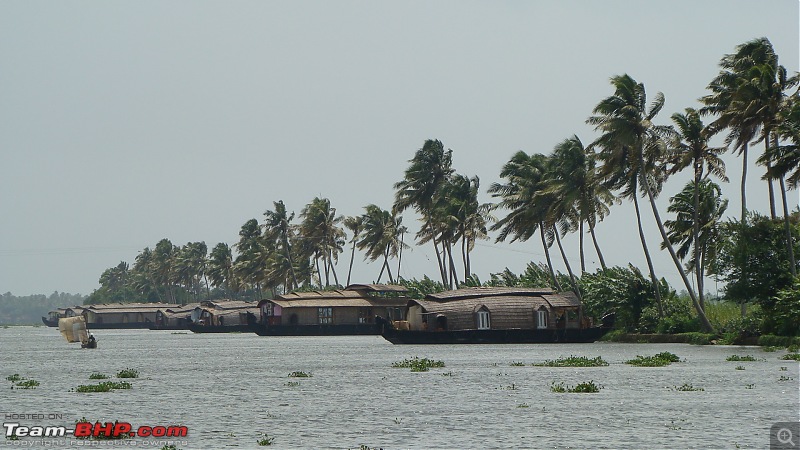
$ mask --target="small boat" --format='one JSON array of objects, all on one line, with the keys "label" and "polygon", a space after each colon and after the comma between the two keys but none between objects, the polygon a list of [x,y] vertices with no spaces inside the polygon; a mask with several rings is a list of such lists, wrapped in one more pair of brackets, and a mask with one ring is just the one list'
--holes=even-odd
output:
[{"label": "small boat", "polygon": [[472,344],[553,343],[587,343],[597,341],[613,327],[614,314],[604,316],[600,325],[594,325],[592,319],[584,316],[582,304],[572,292],[560,293],[544,288],[479,287],[462,289],[427,295],[425,299],[409,300],[404,315],[408,320],[393,321],[380,318],[381,334],[386,340],[394,344]]},{"label": "small boat", "polygon": [[97,347],[97,342],[93,335],[87,329],[85,320],[83,316],[75,316],[73,317],[61,318],[58,322],[59,331],[69,344],[79,342],[82,348],[90,348],[92,349]]}]

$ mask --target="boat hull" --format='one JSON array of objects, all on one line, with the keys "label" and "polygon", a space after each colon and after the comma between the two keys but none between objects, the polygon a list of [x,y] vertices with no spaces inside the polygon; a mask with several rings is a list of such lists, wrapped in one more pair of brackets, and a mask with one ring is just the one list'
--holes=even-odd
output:
[{"label": "boat hull", "polygon": [[590,343],[596,341],[609,331],[609,328],[563,329],[555,330],[547,329],[543,330],[533,329],[483,330],[435,331],[420,331],[402,330],[386,327],[381,335],[392,344],[528,344],[551,343]]},{"label": "boat hull", "polygon": [[307,325],[273,325],[267,326],[260,324],[252,324],[249,329],[260,336],[324,336],[347,335],[381,335],[381,325],[373,324],[350,324],[328,325],[319,324]]},{"label": "boat hull", "polygon": [[42,315],[41,319],[44,324],[45,325],[49,327],[58,327],[58,320],[50,320],[43,316]]},{"label": "boat hull", "polygon": [[252,331],[248,325],[231,325],[227,326],[211,325],[200,325],[192,323],[187,325],[189,330],[195,333],[223,333],[246,332]]}]

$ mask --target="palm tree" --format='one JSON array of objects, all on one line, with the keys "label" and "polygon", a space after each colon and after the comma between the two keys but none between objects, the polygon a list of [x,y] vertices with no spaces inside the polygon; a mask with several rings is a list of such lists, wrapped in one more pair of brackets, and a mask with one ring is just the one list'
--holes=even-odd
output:
[{"label": "palm tree", "polygon": [[330,276],[332,272],[336,286],[338,283],[338,277],[335,271],[333,261],[338,261],[338,256],[342,251],[345,236],[344,231],[337,225],[343,220],[343,216],[336,216],[336,209],[330,206],[330,200],[326,199],[315,198],[303,208],[300,215],[303,220],[299,227],[301,237],[314,255],[319,279],[321,284],[322,275],[319,268],[318,258],[322,258],[325,269],[325,285],[330,286]]},{"label": "palm tree", "polygon": [[502,242],[511,237],[511,242],[518,241],[526,241],[539,230],[550,274],[557,290],[562,290],[556,277],[549,252],[549,248],[552,243],[552,228],[548,228],[545,223],[547,207],[542,200],[540,194],[545,188],[544,180],[547,167],[547,156],[539,154],[529,155],[522,151],[518,151],[503,167],[499,176],[507,181],[503,184],[493,183],[488,190],[493,197],[502,199],[492,208],[496,209],[501,208],[508,210],[508,214],[489,228],[493,231],[501,231],[495,241]]},{"label": "palm tree", "polygon": [[[722,241],[719,225],[729,202],[721,197],[721,188],[706,177],[700,181],[699,186],[695,186],[695,181],[689,181],[682,191],[670,199],[670,205],[667,211],[676,214],[675,220],[665,220],[665,226],[669,231],[668,237],[671,243],[678,246],[676,252],[679,258],[685,259],[691,252],[692,256],[687,265],[688,270],[694,270],[698,280],[702,280],[706,273],[709,261],[713,262],[716,258],[717,252]],[[703,286],[702,281],[698,281],[698,291],[702,292]]]},{"label": "palm tree", "polygon": [[383,256],[383,263],[377,281],[379,283],[385,269],[391,284],[395,282],[388,262],[388,258],[398,256],[400,249],[408,246],[401,242],[401,237],[405,230],[402,224],[402,218],[392,212],[384,210],[373,204],[365,206],[365,213],[363,217],[363,232],[362,237],[357,244],[358,249],[365,251],[365,258],[374,261]]},{"label": "palm tree", "polygon": [[175,260],[174,256],[177,250],[170,240],[165,238],[161,240],[157,243],[153,252],[152,262],[153,264],[153,278],[158,285],[166,289],[169,295],[169,299],[172,303],[176,303],[176,299],[173,285]]},{"label": "palm tree", "polygon": [[[404,179],[394,185],[396,191],[393,211],[398,214],[412,206],[421,215],[424,225],[418,235],[418,239],[435,229],[432,216],[435,203],[435,198],[442,186],[453,173],[452,164],[452,150],[445,151],[442,143],[438,140],[426,140],[422,148],[416,152],[404,174]],[[440,251],[440,240],[435,234],[429,238],[433,242],[443,284],[448,285],[448,271],[444,260],[445,250],[444,245]]]},{"label": "palm tree", "polygon": [[[684,113],[676,113],[671,116],[677,130],[675,146],[668,158],[672,165],[670,174],[676,173],[691,165],[693,169],[694,178],[691,185],[694,189],[692,211],[694,215],[693,220],[692,236],[694,253],[693,262],[700,261],[701,246],[699,242],[701,225],[700,212],[700,190],[702,186],[701,181],[708,175],[713,175],[726,182],[728,181],[725,171],[725,166],[719,155],[726,150],[721,147],[710,147],[708,142],[711,135],[710,129],[705,127],[698,112],[691,108],[686,108]],[[704,284],[702,266],[695,263],[694,267],[698,290],[699,305],[704,309]],[[679,257],[684,257],[678,251]]]},{"label": "palm tree", "polygon": [[351,276],[356,245],[360,234],[363,228],[363,216],[349,216],[344,219],[343,224],[352,234],[351,242],[352,244],[352,249],[347,278],[346,286],[350,285]]},{"label": "palm tree", "polygon": [[228,290],[235,292],[239,289],[237,284],[233,269],[233,260],[231,248],[225,243],[218,243],[211,251],[209,255],[208,268],[208,277],[212,286],[216,288],[220,288],[224,287]]},{"label": "palm tree", "polygon": [[282,199],[277,202],[273,202],[276,211],[267,210],[264,214],[265,218],[265,237],[270,240],[276,243],[278,248],[288,265],[288,271],[291,276],[291,284],[290,289],[296,289],[299,285],[294,262],[292,256],[292,250],[290,241],[293,237],[294,231],[291,222],[294,217],[294,213],[288,214]]},{"label": "palm tree", "polygon": [[550,166],[547,192],[553,194],[559,201],[572,206],[577,214],[580,236],[580,253],[581,271],[586,272],[584,252],[584,223],[587,224],[602,268],[606,268],[605,262],[597,241],[595,231],[596,223],[602,220],[609,212],[609,207],[615,199],[610,190],[602,184],[597,172],[596,161],[596,156],[592,150],[586,149],[578,137],[574,135],[556,146],[550,157]]},{"label": "palm tree", "polygon": [[676,254],[669,241],[655,203],[655,197],[667,175],[661,163],[666,148],[664,137],[670,134],[669,127],[657,126],[651,122],[664,106],[664,96],[659,92],[648,108],[644,85],[626,74],[610,78],[615,90],[613,95],[602,100],[593,110],[594,115],[586,121],[603,133],[592,145],[601,148],[599,156],[603,163],[599,172],[610,188],[621,189],[621,196],[633,200],[637,215],[640,238],[646,256],[660,315],[664,317],[658,280],[655,275],[641,224],[641,218],[638,203],[638,195],[640,190],[647,195],[660,233],[687,290],[703,326],[709,331],[714,330],[704,312]]}]

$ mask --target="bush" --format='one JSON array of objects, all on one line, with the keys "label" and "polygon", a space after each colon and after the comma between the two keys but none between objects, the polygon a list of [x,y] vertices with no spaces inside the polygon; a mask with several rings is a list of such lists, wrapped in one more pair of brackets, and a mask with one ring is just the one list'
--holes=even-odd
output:
[{"label": "bush", "polygon": [[800,337],[778,336],[770,334],[766,334],[759,337],[758,341],[758,345],[762,346],[775,347],[788,347],[792,345],[796,345],[800,344]]}]

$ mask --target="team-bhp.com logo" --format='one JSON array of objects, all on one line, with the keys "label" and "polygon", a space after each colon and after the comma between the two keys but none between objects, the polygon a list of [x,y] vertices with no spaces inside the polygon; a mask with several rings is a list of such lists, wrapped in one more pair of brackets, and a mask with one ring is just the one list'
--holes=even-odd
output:
[{"label": "team-bhp.com logo", "polygon": [[185,426],[141,426],[134,428],[129,422],[94,422],[78,422],[73,429],[65,426],[23,426],[19,423],[3,423],[6,438],[57,438],[71,436],[78,438],[118,439],[123,438],[153,438],[186,437],[189,429]]}]

